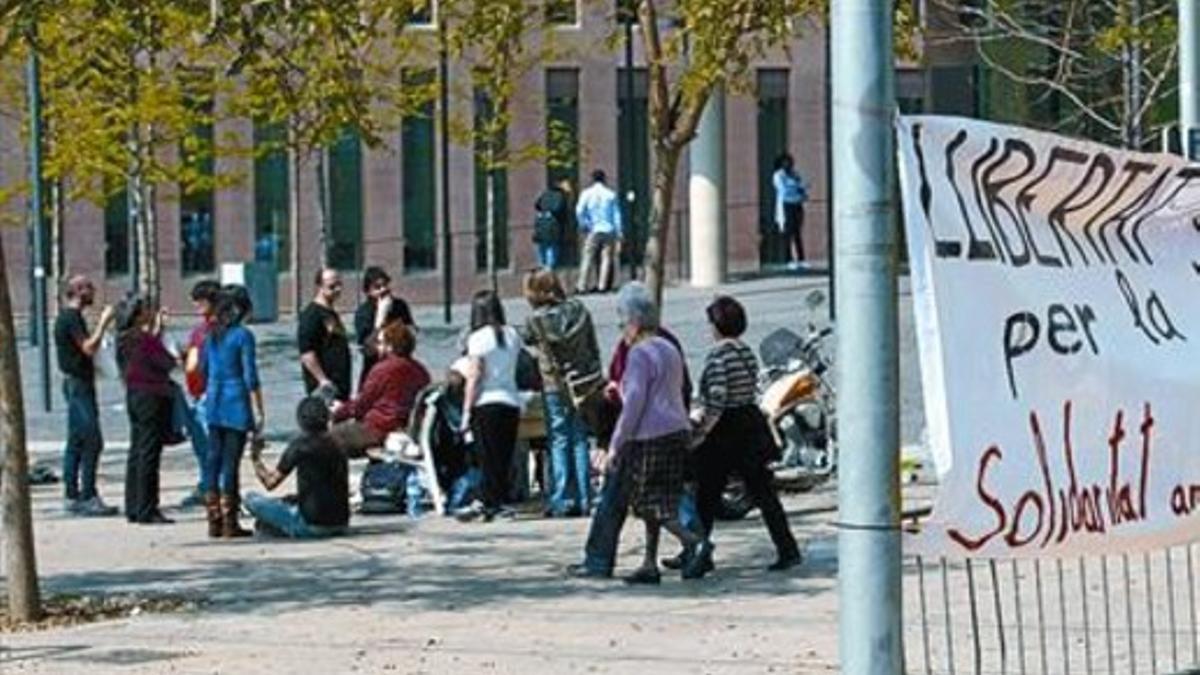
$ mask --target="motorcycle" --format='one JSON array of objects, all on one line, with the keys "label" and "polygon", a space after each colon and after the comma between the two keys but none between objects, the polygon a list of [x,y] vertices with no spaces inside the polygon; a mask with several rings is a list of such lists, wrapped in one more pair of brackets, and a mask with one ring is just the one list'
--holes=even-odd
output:
[{"label": "motorcycle", "polygon": [[[760,345],[759,403],[782,454],[771,466],[777,486],[785,489],[810,490],[834,477],[837,466],[836,399],[833,381],[833,326],[818,327],[810,322],[806,334],[801,336],[783,327],[766,336]],[[810,309],[823,302],[823,296],[815,290],[808,298]]]}]

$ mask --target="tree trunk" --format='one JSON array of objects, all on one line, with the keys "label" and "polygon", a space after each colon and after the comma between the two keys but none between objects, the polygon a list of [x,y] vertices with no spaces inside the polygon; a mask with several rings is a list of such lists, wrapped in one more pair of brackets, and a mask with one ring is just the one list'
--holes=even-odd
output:
[{"label": "tree trunk", "polygon": [[292,289],[293,312],[298,315],[302,307],[304,291],[301,251],[300,216],[299,212],[301,196],[299,183],[300,175],[299,158],[295,146],[295,130],[290,123],[287,130],[288,186],[288,201],[289,257],[293,280]]},{"label": "tree trunk", "polygon": [[646,283],[659,307],[662,307],[664,285],[665,281],[664,266],[666,247],[670,231],[671,211],[674,197],[675,181],[681,149],[675,146],[655,144],[651,210],[649,216],[649,231],[646,244],[645,255]]},{"label": "tree trunk", "polygon": [[3,530],[9,611],[16,620],[36,621],[41,616],[41,603],[37,573],[28,478],[28,461],[22,387],[19,360],[2,238],[0,238],[0,449],[3,453],[3,464],[0,470],[0,506],[3,512]]},{"label": "tree trunk", "polygon": [[151,303],[157,307],[161,298],[161,281],[159,267],[158,248],[158,231],[159,225],[156,206],[157,188],[153,183],[146,183],[143,202],[144,216],[142,220],[145,224],[142,241],[146,242],[144,246],[145,256],[144,264],[140,268],[143,275],[143,284],[144,292]]},{"label": "tree trunk", "polygon": [[331,239],[329,206],[330,202],[330,174],[328,166],[327,148],[322,148],[317,151],[317,160],[314,166],[315,176],[318,188],[316,197],[319,233],[319,243],[321,251],[321,267],[330,267],[330,257]]},{"label": "tree trunk", "polygon": [[496,171],[492,165],[494,158],[493,154],[489,148],[488,157],[488,167],[486,186],[486,223],[485,242],[487,271],[492,290],[498,293],[498,282],[496,252],[496,206],[495,202],[496,182]]},{"label": "tree trunk", "polygon": [[50,216],[49,220],[50,240],[50,275],[56,287],[62,281],[64,274],[64,251],[62,239],[63,227],[63,216],[64,208],[62,184],[61,180],[55,180],[50,182]]}]

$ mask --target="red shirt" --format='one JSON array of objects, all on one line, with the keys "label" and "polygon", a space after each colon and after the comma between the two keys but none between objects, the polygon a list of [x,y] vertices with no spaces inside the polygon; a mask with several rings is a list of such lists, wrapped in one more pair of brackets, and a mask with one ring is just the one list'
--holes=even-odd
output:
[{"label": "red shirt", "polygon": [[425,366],[410,358],[389,355],[373,366],[358,396],[345,404],[334,416],[334,421],[354,419],[362,422],[381,437],[406,427],[419,392],[432,381]]},{"label": "red shirt", "polygon": [[[201,355],[207,337],[213,326],[213,321],[205,318],[194,328],[190,334],[185,355],[193,351],[197,351],[197,357]],[[185,383],[189,394],[196,400],[204,395],[206,383],[202,370],[199,366],[200,361],[198,357],[196,362],[198,367],[185,372]]]}]

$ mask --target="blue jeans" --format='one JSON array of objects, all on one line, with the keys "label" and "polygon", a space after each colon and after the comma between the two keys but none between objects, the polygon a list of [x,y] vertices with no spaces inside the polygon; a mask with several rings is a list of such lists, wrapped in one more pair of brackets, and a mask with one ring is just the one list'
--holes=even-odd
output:
[{"label": "blue jeans", "polygon": [[95,383],[68,375],[64,377],[63,391],[67,406],[67,439],[63,459],[63,478],[66,499],[86,500],[96,496],[96,479],[98,462],[103,445],[98,413]]},{"label": "blue jeans", "polygon": [[551,270],[556,269],[558,260],[559,244],[555,243],[536,243],[539,266]]},{"label": "blue jeans", "polygon": [[480,469],[473,467],[468,469],[452,485],[447,501],[446,511],[450,512],[466,506],[478,497],[478,490],[482,480],[482,473]]},{"label": "blue jeans", "polygon": [[546,423],[550,454],[552,484],[550,492],[550,510],[557,515],[565,514],[573,506],[583,512],[587,513],[591,501],[589,455],[590,444],[586,431],[577,413],[566,399],[565,395],[557,392],[546,392],[544,396]]},{"label": "blue jeans", "polygon": [[[626,487],[626,474],[618,469],[610,469],[606,474],[593,514],[585,547],[584,567],[593,573],[612,574],[621,532],[628,510],[629,491]],[[683,526],[705,538],[704,530],[699,518],[693,493],[685,487],[679,506],[679,520]]]},{"label": "blue jeans", "polygon": [[300,539],[336,536],[346,532],[347,527],[331,527],[311,525],[304,520],[298,505],[287,503],[280,499],[254,492],[250,492],[245,495],[243,504],[253,517],[289,537]]},{"label": "blue jeans", "polygon": [[207,459],[205,466],[205,481],[208,491],[217,491],[224,495],[239,495],[239,466],[247,438],[247,432],[218,426],[210,426],[209,431],[209,443]]},{"label": "blue jeans", "polygon": [[204,398],[193,399],[180,387],[176,387],[172,405],[173,428],[183,428],[190,440],[197,465],[198,476],[197,491],[202,494],[207,491],[206,469],[209,445],[209,435]]}]

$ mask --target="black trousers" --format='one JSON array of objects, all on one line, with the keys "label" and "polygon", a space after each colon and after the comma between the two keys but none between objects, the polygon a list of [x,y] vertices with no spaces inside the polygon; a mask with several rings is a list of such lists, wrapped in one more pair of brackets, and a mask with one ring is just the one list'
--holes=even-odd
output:
[{"label": "black trousers", "polygon": [[698,486],[697,503],[700,519],[706,535],[711,535],[725,486],[732,475],[738,475],[744,483],[747,494],[759,509],[764,523],[779,555],[784,557],[796,555],[798,551],[797,543],[790,530],[787,518],[771,480],[770,472],[765,465],[771,449],[762,444],[772,442],[761,414],[754,405],[726,411],[697,451],[695,464]]},{"label": "black trousers", "polygon": [[134,391],[127,394],[127,407],[130,424],[131,436],[126,468],[124,501],[126,518],[133,523],[149,520],[159,509],[160,466],[163,447],[163,435],[170,422],[172,400],[168,397]]},{"label": "black trousers", "polygon": [[788,243],[793,246],[799,260],[805,260],[802,232],[802,228],[804,223],[804,207],[802,203],[784,203],[785,225],[785,233],[788,239]]},{"label": "black trousers", "polygon": [[520,413],[518,408],[503,404],[485,404],[473,408],[471,412],[471,429],[482,456],[482,500],[486,509],[494,511],[500,508],[510,491],[510,473],[516,442]]}]

